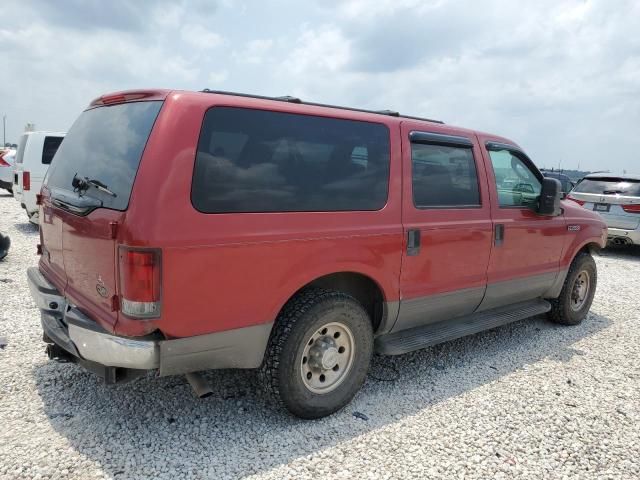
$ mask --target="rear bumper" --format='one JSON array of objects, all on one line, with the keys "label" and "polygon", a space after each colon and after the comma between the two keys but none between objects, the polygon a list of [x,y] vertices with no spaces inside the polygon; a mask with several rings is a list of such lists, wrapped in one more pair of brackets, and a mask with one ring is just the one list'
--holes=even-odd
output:
[{"label": "rear bumper", "polygon": [[118,336],[109,333],[76,307],[68,303],[64,297],[42,274],[38,268],[32,267],[27,270],[28,282],[32,296],[41,313],[41,318],[45,339],[61,348],[90,370],[95,371],[91,366],[126,369],[143,370],[159,369],[161,375],[171,375],[220,368],[256,368],[261,364],[271,330],[271,324],[264,324],[209,334],[170,340],[164,339],[160,333],[135,338]]},{"label": "rear bumper", "polygon": [[13,183],[9,181],[7,181],[0,179],[0,188],[7,190],[12,190],[13,188]]},{"label": "rear bumper", "polygon": [[626,238],[630,242],[634,244],[640,244],[640,229],[630,230],[608,227],[608,239],[621,238]]},{"label": "rear bumper", "polygon": [[149,370],[159,368],[160,364],[159,338],[150,338],[134,339],[112,335],[103,329],[96,323],[74,306],[67,304],[66,300],[57,290],[41,273],[38,268],[32,267],[27,272],[31,294],[36,304],[41,311],[41,320],[44,333],[51,341],[69,353],[77,357],[111,367],[116,367]]}]

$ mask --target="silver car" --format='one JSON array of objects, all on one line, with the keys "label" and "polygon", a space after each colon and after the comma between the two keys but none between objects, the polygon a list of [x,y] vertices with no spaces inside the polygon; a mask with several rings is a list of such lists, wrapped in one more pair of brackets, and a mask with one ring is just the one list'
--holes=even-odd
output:
[{"label": "silver car", "polygon": [[607,173],[598,173],[585,176],[570,193],[568,198],[580,203],[585,208],[598,212],[608,225],[608,237],[610,242],[617,245],[640,244],[640,175],[614,175]]}]

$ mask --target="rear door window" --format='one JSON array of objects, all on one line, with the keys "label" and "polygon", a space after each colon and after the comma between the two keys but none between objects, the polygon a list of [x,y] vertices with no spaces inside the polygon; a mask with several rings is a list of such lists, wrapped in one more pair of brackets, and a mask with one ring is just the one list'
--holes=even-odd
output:
[{"label": "rear door window", "polygon": [[605,178],[586,178],[580,181],[576,186],[573,191],[577,193],[586,193],[603,195],[612,194],[617,194],[627,196],[640,196],[640,180],[634,180],[611,177]]},{"label": "rear door window", "polygon": [[456,208],[475,207],[480,206],[480,197],[476,167],[472,149],[452,146],[412,143],[412,181],[414,205],[418,208],[447,207]]},{"label": "rear door window", "polygon": [[85,194],[101,199],[103,207],[118,210],[126,210],[134,181],[142,154],[156,118],[162,105],[161,101],[126,103],[89,109],[82,113],[73,125],[60,145],[45,181],[48,187],[73,191],[72,183],[74,176],[99,182],[116,195],[113,196],[100,189],[90,187]]},{"label": "rear door window", "polygon": [[296,114],[229,107],[215,107],[206,112],[200,136],[192,184],[192,203],[197,210],[206,213],[379,210],[386,204],[388,187],[390,150],[388,128],[381,124]]},{"label": "rear door window", "polygon": [[58,136],[46,136],[44,140],[42,156],[42,164],[50,164],[60,145],[64,137]]}]

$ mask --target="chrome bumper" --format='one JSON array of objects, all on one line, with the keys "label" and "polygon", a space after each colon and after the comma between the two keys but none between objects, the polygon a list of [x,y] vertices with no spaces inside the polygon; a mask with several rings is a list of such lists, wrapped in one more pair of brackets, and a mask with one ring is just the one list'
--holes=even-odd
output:
[{"label": "chrome bumper", "polygon": [[127,371],[159,369],[160,376],[171,375],[221,368],[257,368],[262,363],[273,323],[267,323],[189,337],[167,340],[158,335],[135,338],[128,338],[110,334],[77,308],[69,304],[64,297],[42,274],[36,266],[27,270],[29,287],[36,304],[41,311],[41,320],[47,343],[58,346],[88,369],[95,371],[113,370],[120,367]]},{"label": "chrome bumper", "polygon": [[41,321],[45,335],[53,342],[74,356],[109,367],[117,367],[146,370],[160,368],[160,348],[158,340],[144,339],[134,339],[112,335],[103,329],[96,323],[72,305],[68,305],[67,301],[58,291],[41,273],[38,268],[32,267],[27,270],[28,282],[32,297],[42,313]]},{"label": "chrome bumper", "polygon": [[608,238],[614,238],[618,237],[622,238],[626,238],[634,244],[640,244],[640,229],[630,230],[608,227]]}]

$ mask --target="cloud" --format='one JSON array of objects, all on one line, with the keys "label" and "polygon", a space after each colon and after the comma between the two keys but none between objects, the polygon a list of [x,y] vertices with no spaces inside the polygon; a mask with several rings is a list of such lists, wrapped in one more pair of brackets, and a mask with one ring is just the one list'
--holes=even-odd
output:
[{"label": "cloud", "polygon": [[234,59],[240,63],[245,63],[257,65],[265,62],[274,45],[273,39],[254,39],[247,42],[245,48],[233,54]]},{"label": "cloud", "polygon": [[187,24],[180,29],[182,40],[188,44],[188,45],[197,49],[209,49],[217,47],[223,43],[223,37],[217,33],[208,29],[202,25],[198,24]]},{"label": "cloud", "polygon": [[640,143],[636,130],[640,119],[640,2],[621,0],[614,8],[605,0],[544,0],[528,3],[491,0],[480,2],[457,0],[360,0],[297,2],[283,0],[275,4],[266,2],[186,0],[152,2],[119,0],[108,2],[70,0],[58,2],[8,0],[3,3],[3,14],[18,21],[0,24],[0,46],[5,74],[0,85],[0,106],[7,115],[9,140],[15,141],[25,122],[34,121],[38,128],[66,129],[92,98],[107,92],[129,88],[158,87],[193,89],[212,88],[270,95],[291,94],[307,100],[375,109],[387,108],[414,115],[439,118],[451,123],[501,134],[521,144],[540,165],[552,166],[560,162],[600,170],[605,160],[608,168],[634,170]]}]

